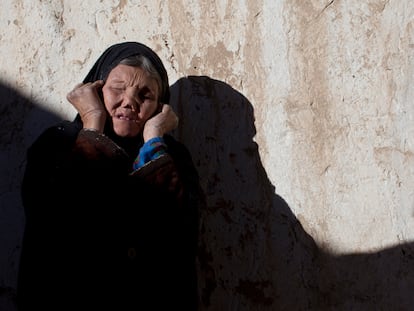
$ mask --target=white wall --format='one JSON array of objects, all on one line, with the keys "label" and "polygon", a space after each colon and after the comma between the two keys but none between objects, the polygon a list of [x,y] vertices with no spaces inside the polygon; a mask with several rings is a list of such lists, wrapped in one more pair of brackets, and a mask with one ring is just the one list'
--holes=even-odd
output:
[{"label": "white wall", "polygon": [[26,148],[44,128],[59,118],[73,118],[74,112],[65,99],[66,93],[84,77],[98,56],[111,44],[127,40],[142,41],[159,53],[169,72],[173,104],[180,116],[180,128],[173,134],[188,145],[201,174],[209,205],[202,212],[202,229],[199,270],[203,310],[272,310],[276,308],[292,310],[408,310],[414,301],[411,294],[414,287],[414,108],[414,3],[410,0],[310,0],[208,1],[204,0],[150,1],[128,0],[112,1],[8,1],[3,2],[0,12],[0,49],[1,112],[0,217],[0,301],[12,309],[24,216],[20,202],[19,189]]}]

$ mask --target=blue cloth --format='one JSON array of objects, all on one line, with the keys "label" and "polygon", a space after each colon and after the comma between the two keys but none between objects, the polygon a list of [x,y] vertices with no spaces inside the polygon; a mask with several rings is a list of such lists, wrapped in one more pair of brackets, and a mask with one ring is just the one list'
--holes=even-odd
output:
[{"label": "blue cloth", "polygon": [[133,169],[134,171],[138,169],[143,166],[150,161],[156,159],[167,152],[167,146],[165,143],[164,139],[161,137],[156,137],[151,139],[144,143],[142,147],[141,147],[138,155],[133,164]]}]

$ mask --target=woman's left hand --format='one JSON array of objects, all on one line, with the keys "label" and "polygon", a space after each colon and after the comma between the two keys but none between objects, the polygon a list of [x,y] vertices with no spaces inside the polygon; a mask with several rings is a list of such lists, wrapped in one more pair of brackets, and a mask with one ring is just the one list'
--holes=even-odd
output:
[{"label": "woman's left hand", "polygon": [[104,84],[104,80],[98,80],[94,82],[83,83],[77,84],[67,95],[67,99],[74,107],[78,112],[82,120],[84,128],[92,128],[97,130],[102,133],[104,128],[105,123],[107,114],[105,107],[100,98],[98,93]]},{"label": "woman's left hand", "polygon": [[162,137],[166,133],[173,130],[178,126],[179,119],[178,117],[170,105],[163,104],[161,112],[157,114],[153,117],[148,120],[145,124],[143,132],[143,137],[145,142],[152,138],[157,137]]}]

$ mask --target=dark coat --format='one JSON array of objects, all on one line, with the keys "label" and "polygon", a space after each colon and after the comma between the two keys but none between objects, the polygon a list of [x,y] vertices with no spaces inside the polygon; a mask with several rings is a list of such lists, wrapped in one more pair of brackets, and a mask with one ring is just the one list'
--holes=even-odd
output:
[{"label": "dark coat", "polygon": [[164,136],[169,152],[132,173],[132,163],[137,153],[139,144],[134,151],[121,147],[108,137],[93,131],[82,130],[77,122],[64,122],[45,131],[27,152],[27,164],[22,187],[22,195],[26,216],[26,222],[18,284],[18,301],[20,310],[97,310],[105,307],[114,310],[196,310],[197,298],[196,270],[195,266],[198,228],[198,206],[201,195],[197,173],[187,149],[170,136]]}]

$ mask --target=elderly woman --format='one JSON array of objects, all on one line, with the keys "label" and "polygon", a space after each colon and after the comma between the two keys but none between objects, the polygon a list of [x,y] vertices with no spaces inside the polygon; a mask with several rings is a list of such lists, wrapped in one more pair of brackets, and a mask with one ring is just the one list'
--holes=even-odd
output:
[{"label": "elderly woman", "polygon": [[202,198],[197,173],[188,150],[167,133],[177,127],[178,119],[169,104],[169,85],[167,73],[160,59],[154,51],[141,43],[126,42],[111,46],[100,56],[84,80],[68,93],[67,99],[79,113],[73,122],[66,121],[46,129],[28,150],[26,169],[22,186],[22,197],[26,215],[26,224],[20,264],[17,296],[20,310],[97,310],[104,307],[116,310],[147,310],[197,310],[196,255],[198,224],[197,206]]}]

